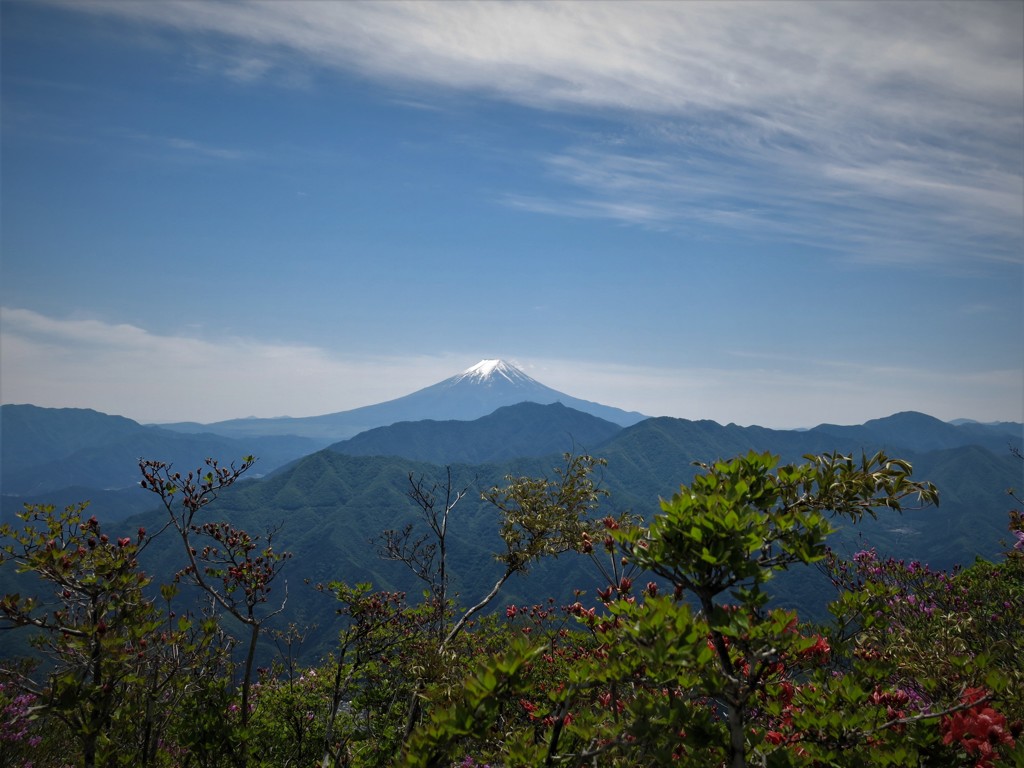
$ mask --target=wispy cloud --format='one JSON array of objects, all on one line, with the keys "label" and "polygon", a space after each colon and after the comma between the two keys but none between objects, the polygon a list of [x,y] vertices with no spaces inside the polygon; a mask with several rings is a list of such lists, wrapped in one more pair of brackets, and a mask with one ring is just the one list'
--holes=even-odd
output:
[{"label": "wispy cloud", "polygon": [[163,140],[169,148],[187,153],[192,153],[204,157],[222,160],[237,160],[244,158],[244,153],[237,150],[205,145],[192,140],[175,137],[169,137]]},{"label": "wispy cloud", "polygon": [[845,253],[865,262],[944,263],[983,260],[1024,264],[1024,188],[1021,178],[1004,169],[954,171],[917,167],[923,160],[864,158],[860,165],[836,166],[831,158],[765,142],[755,150],[737,145],[730,151],[711,154],[696,144],[663,143],[653,160],[649,144],[629,155],[621,143],[613,147],[580,146],[543,159],[550,180],[558,182],[561,193],[509,194],[502,199],[505,204],[534,212],[590,218],[608,218],[638,226],[685,231],[716,229],[758,240],[786,240]]},{"label": "wispy cloud", "polygon": [[[261,62],[249,75],[266,70],[268,60],[283,64],[287,54],[326,68],[358,69],[373,76],[485,91],[518,103],[552,107],[587,105],[682,116],[698,110],[745,113],[762,125],[815,139],[852,120],[856,129],[870,123],[880,129],[910,125],[939,134],[951,122],[969,128],[977,141],[994,132],[1008,139],[1019,131],[1015,121],[1021,92],[1019,23],[1024,17],[1018,3],[947,4],[834,2],[829,4],[696,2],[680,3],[301,2],[279,3],[125,3],[120,0],[63,3],[67,7],[195,33],[218,35],[250,52],[243,61]],[[950,108],[971,105],[970,115]]]},{"label": "wispy cloud", "polygon": [[507,190],[501,201],[521,209],[558,215],[606,218],[647,227],[684,229],[698,222],[725,230],[825,245],[863,260],[915,262],[992,260],[1020,263],[1024,249],[1024,114],[1024,6],[1019,3],[857,2],[514,3],[460,2],[127,3],[120,0],[65,3],[74,10],[113,15],[137,24],[178,30],[194,38],[216,41],[222,75],[251,83],[281,70],[344,70],[414,90],[421,86],[466,91],[543,110],[598,113],[629,127],[615,146],[596,140],[579,141],[542,159],[542,168],[563,184],[564,194],[525,189]]},{"label": "wispy cloud", "polygon": [[130,131],[119,134],[133,142],[144,151],[157,152],[166,157],[195,160],[224,161],[232,162],[251,158],[251,153],[239,149],[219,146],[179,136],[162,136]]},{"label": "wispy cloud", "polygon": [[[306,345],[271,343],[192,332],[169,335],[156,334],[134,325],[111,323],[93,318],[56,318],[26,309],[7,307],[0,309],[0,345],[3,355],[0,382],[3,403],[33,403],[45,407],[87,407],[152,423],[184,420],[211,421],[254,415],[265,417],[318,415],[392,399],[452,374],[465,361],[444,357],[339,359],[322,349]],[[289,404],[302,410],[284,414],[277,410],[286,391]]]}]

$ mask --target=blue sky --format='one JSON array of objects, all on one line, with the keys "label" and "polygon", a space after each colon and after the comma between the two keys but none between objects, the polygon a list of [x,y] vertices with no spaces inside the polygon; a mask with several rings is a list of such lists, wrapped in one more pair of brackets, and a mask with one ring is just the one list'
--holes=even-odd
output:
[{"label": "blue sky", "polygon": [[375,3],[21,2],[4,0],[2,13],[2,219],[0,393],[3,401],[92,408],[149,422],[328,413],[399,397],[492,357],[509,360],[540,381],[570,394],[649,414],[781,427],[855,423],[912,408],[943,418],[1024,421],[1024,3],[699,3]]}]

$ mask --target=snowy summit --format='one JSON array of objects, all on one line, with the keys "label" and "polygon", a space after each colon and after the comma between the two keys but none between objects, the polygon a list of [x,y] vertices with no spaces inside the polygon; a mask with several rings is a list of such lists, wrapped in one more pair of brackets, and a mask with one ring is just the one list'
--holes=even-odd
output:
[{"label": "snowy summit", "polygon": [[451,380],[453,384],[465,381],[481,384],[488,384],[498,380],[503,379],[513,384],[536,383],[533,379],[514,366],[500,359],[486,359],[469,368]]}]

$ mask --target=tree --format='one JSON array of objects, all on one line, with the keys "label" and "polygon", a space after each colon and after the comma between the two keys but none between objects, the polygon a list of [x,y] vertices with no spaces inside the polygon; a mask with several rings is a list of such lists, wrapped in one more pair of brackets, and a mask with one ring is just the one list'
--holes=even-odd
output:
[{"label": "tree", "polygon": [[169,517],[168,524],[177,532],[186,553],[187,565],[178,575],[190,581],[209,597],[213,606],[245,625],[249,634],[243,668],[239,717],[243,735],[238,761],[244,765],[248,759],[244,732],[252,713],[252,688],[257,645],[261,631],[268,620],[284,610],[288,591],[278,607],[269,610],[262,607],[268,602],[272,583],[291,554],[275,552],[272,545],[273,532],[267,532],[265,545],[260,546],[260,538],[224,522],[197,522],[197,514],[240,478],[255,463],[255,457],[247,456],[239,466],[223,467],[213,458],[206,459],[206,470],[199,469],[184,476],[162,461],[142,460],[139,465],[143,477],[140,486],[158,495]]},{"label": "tree", "polygon": [[[7,524],[0,526],[0,564],[14,563],[20,573],[33,572],[51,591],[50,598],[7,594],[0,601],[0,621],[10,626],[37,629],[35,644],[52,662],[53,668],[42,686],[9,665],[2,671],[38,702],[44,712],[61,720],[79,742],[83,766],[113,765],[126,749],[145,766],[151,758],[153,718],[143,709],[125,707],[124,701],[135,702],[154,668],[155,637],[162,618],[145,591],[151,579],[139,570],[137,554],[147,541],[145,530],[139,529],[137,538],[110,539],[94,516],[83,521],[84,503],[56,511],[53,506],[29,505],[18,516],[26,524],[19,530]],[[134,743],[139,732],[144,734],[142,744]]]},{"label": "tree", "polygon": [[[346,606],[343,610],[351,621],[342,635],[343,651],[355,642],[355,657],[366,656],[358,647],[381,643],[380,628],[401,628],[401,639],[394,642],[403,652],[390,652],[388,665],[404,658],[404,683],[408,684],[408,701],[399,743],[404,744],[421,718],[424,702],[443,703],[451,697],[456,674],[462,669],[465,656],[456,649],[460,639],[514,575],[526,573],[538,559],[577,549],[593,525],[590,517],[604,493],[595,485],[591,473],[605,462],[589,456],[564,455],[564,465],[555,468],[553,478],[506,477],[506,485],[489,489],[481,497],[498,511],[498,532],[504,546],[495,556],[502,568],[493,586],[468,607],[457,610],[447,590],[451,567],[447,545],[452,510],[465,496],[466,490],[455,487],[450,469],[444,481],[432,483],[410,475],[410,498],[418,508],[428,531],[419,535],[411,524],[400,531],[385,531],[381,556],[403,563],[428,586],[422,606],[406,605],[403,595],[370,596],[376,611],[366,612],[366,594],[342,584],[330,585]],[[360,622],[372,615],[382,624],[360,626]],[[380,690],[402,689],[403,681],[396,680]],[[339,673],[335,677],[348,679],[354,672]],[[374,718],[378,725],[387,720],[386,714]],[[371,665],[374,672],[383,669],[384,663]]]},{"label": "tree", "polygon": [[[785,747],[756,720],[757,709],[773,708],[808,666],[828,655],[828,641],[814,633],[800,630],[794,613],[770,608],[765,584],[780,570],[822,559],[834,515],[857,520],[880,509],[899,511],[910,496],[925,504],[939,501],[933,485],[910,480],[911,465],[881,454],[858,461],[837,454],[809,457],[807,464],[778,467],[777,458],[754,453],[701,467],[704,472],[661,505],[662,511],[647,527],[608,525],[610,534],[623,550],[623,557],[668,582],[666,591],[652,581],[639,601],[626,583],[607,597],[604,614],[576,605],[576,613],[600,644],[597,652],[585,656],[538,700],[528,703],[541,728],[531,738],[507,740],[507,762],[540,765],[574,764],[599,758],[608,765],[725,764],[735,768],[747,765],[752,753],[761,760]],[[517,687],[525,657],[484,664],[473,678],[483,683],[475,700],[461,700],[414,736],[415,752],[426,757],[407,759],[408,765],[440,765],[456,725],[459,733],[482,733],[495,721],[487,691],[502,690],[507,697],[530,692]],[[819,723],[824,738],[829,724]]]}]

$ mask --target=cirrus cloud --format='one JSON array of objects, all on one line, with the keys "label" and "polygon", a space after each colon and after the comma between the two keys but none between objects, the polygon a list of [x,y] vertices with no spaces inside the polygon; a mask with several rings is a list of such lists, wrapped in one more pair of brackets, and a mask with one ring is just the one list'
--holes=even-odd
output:
[{"label": "cirrus cloud", "polygon": [[[496,202],[548,215],[604,218],[644,227],[690,233],[695,222],[721,231],[819,245],[865,262],[954,263],[1024,262],[1024,176],[1021,146],[1024,139],[1024,6],[1019,3],[864,2],[587,2],[363,2],[215,3],[94,1],[62,3],[68,9],[107,16],[147,29],[173,30],[189,41],[204,69],[243,82],[297,79],[308,86],[310,71],[353,73],[399,90],[469,93],[549,112],[598,115],[623,127],[611,140],[577,135],[559,151],[532,158],[541,177],[536,187],[496,191]],[[554,197],[545,180],[563,183],[564,193]]]}]

